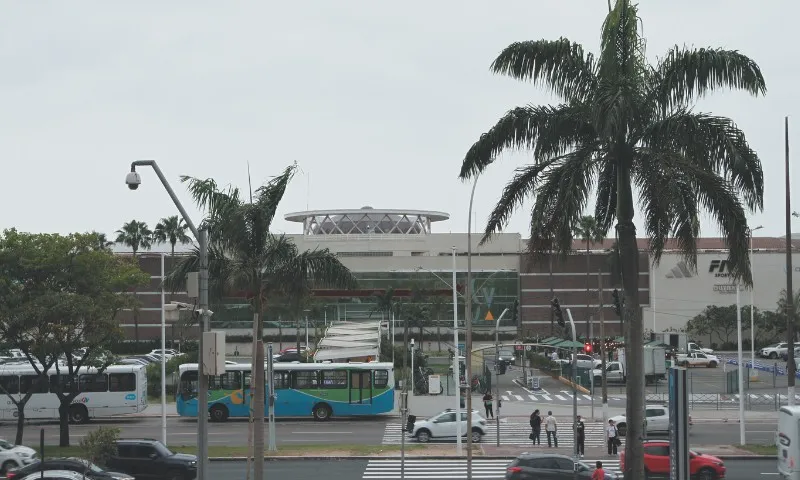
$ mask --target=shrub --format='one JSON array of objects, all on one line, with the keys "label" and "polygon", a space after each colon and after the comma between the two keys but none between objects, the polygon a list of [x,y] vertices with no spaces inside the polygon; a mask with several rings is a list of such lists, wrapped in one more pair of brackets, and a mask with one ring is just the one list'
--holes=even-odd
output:
[{"label": "shrub", "polygon": [[97,429],[88,433],[80,442],[80,447],[83,453],[85,459],[99,465],[106,466],[111,457],[117,455],[117,441],[121,432],[119,428],[101,426]]}]

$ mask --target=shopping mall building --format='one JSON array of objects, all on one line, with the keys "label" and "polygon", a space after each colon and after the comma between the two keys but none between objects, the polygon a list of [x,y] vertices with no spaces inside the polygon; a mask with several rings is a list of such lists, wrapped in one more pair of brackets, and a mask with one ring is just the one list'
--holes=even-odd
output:
[{"label": "shopping mall building", "polygon": [[[324,247],[337,254],[358,280],[358,289],[353,291],[315,290],[316,306],[310,313],[312,322],[359,321],[381,319],[374,296],[393,288],[397,298],[407,297],[415,287],[442,298],[438,315],[444,332],[452,325],[452,277],[455,264],[459,322],[466,320],[463,295],[466,282],[468,239],[465,233],[436,232],[436,224],[449,218],[447,213],[418,210],[384,210],[365,207],[360,209],[295,212],[284,216],[287,220],[301,224],[300,233],[288,234],[302,251]],[[598,335],[602,316],[607,336],[620,333],[620,322],[611,304],[613,289],[618,288],[609,272],[610,241],[590,245],[587,271],[586,245],[576,240],[573,255],[534,260],[525,253],[525,240],[518,233],[500,233],[485,244],[480,244],[480,234],[472,234],[472,286],[474,301],[471,321],[476,331],[494,332],[496,318],[508,307],[509,311],[500,324],[504,330],[549,333],[552,325],[551,298],[557,297],[562,307],[571,313],[580,335]],[[692,269],[677,255],[668,249],[657,266],[652,265],[645,253],[640,255],[639,296],[646,328],[658,331],[683,328],[688,320],[708,306],[735,304],[735,289],[726,264],[724,244],[718,239],[698,239],[698,269]],[[120,319],[128,337],[133,338],[137,321],[140,339],[160,336],[162,259],[165,273],[171,268],[169,253],[153,252],[138,254],[141,267],[151,275],[150,285],[137,292],[142,304],[135,322],[132,312],[121,312]],[[754,303],[759,308],[772,310],[785,283],[785,241],[777,238],[754,238]],[[243,298],[225,298],[214,310],[212,328],[246,334],[252,327],[252,316]],[[265,313],[266,327],[275,327],[286,320],[278,310]],[[189,301],[183,292],[165,292],[165,301]],[[793,260],[794,275],[800,276],[800,253],[800,249]],[[743,305],[750,302],[750,291],[744,291],[741,296]],[[519,302],[518,316],[513,315],[515,301]],[[647,240],[640,240],[640,249],[646,249]]]}]

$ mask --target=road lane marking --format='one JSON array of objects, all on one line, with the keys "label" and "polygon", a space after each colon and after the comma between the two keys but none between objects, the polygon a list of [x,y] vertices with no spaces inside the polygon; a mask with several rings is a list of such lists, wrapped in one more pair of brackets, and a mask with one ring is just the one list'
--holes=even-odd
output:
[{"label": "road lane marking", "polygon": [[523,401],[523,397],[519,395],[517,395],[515,394],[514,396],[517,401]]},{"label": "road lane marking", "polygon": [[549,395],[542,395],[545,400],[547,401],[551,401],[551,397],[550,399]]},{"label": "road lane marking", "polygon": [[352,434],[355,432],[345,432],[329,431],[325,431],[319,430],[321,431],[300,431],[290,432],[293,434],[309,434],[313,435],[322,434]]},{"label": "road lane marking", "polygon": [[509,401],[509,397],[507,396],[501,396],[502,400],[505,401]]},{"label": "road lane marking", "polygon": [[558,400],[562,400],[563,401],[567,399],[565,398],[560,395],[556,395],[558,394],[554,395]]}]

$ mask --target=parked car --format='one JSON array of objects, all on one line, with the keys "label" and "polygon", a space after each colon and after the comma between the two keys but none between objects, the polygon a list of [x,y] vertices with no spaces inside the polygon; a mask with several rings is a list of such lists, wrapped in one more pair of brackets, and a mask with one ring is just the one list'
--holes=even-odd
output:
[{"label": "parked car", "polygon": [[[456,421],[458,413],[452,409],[446,409],[446,410],[425,420],[419,420],[414,422],[408,433],[419,442],[426,443],[435,438],[456,439],[458,427]],[[487,422],[476,410],[472,410],[472,439],[473,443],[479,443],[481,439],[486,433],[486,428]],[[467,415],[466,411],[460,411],[461,430],[464,437],[467,435]]]},{"label": "parked car", "polygon": [[84,459],[76,458],[58,458],[33,463],[21,468],[8,472],[6,476],[7,480],[18,480],[34,473],[53,470],[70,471],[84,474],[87,480],[135,480],[133,476],[123,473],[107,471],[96,465]]},{"label": "parked car", "polygon": [[[579,479],[591,479],[595,468],[582,462],[576,462],[570,457],[564,455],[544,453],[522,453],[508,465],[505,476],[506,480],[526,480],[530,479],[543,480],[559,480],[573,478],[573,472],[577,469]],[[621,478],[617,474],[606,470],[604,480],[614,480]]]},{"label": "parked car", "polygon": [[193,455],[173,453],[159,441],[144,439],[119,439],[117,443],[117,455],[110,458],[107,466],[111,469],[132,475],[138,479],[147,478],[177,480],[193,480],[197,474],[197,457]]},{"label": "parked car", "polygon": [[785,342],[780,342],[768,346],[761,349],[758,353],[759,357],[766,358],[775,359],[779,357],[784,353],[788,352],[788,344]]},{"label": "parked car", "polygon": [[303,354],[299,354],[295,352],[288,352],[290,353],[285,353],[278,356],[274,358],[274,362],[287,363],[291,363],[298,362],[296,363],[305,362],[307,357]]},{"label": "parked car", "polygon": [[[689,469],[691,478],[699,480],[713,480],[724,478],[726,472],[726,468],[723,461],[716,457],[689,450]],[[664,475],[668,476],[670,471],[670,445],[668,441],[644,441],[644,450],[645,475]],[[620,470],[624,470],[625,460],[624,449],[620,456]]]},{"label": "parked car", "polygon": [[[167,360],[169,360],[174,357],[180,355],[177,351],[178,350],[170,349],[164,349],[163,353]],[[155,349],[150,352],[150,355],[158,356],[162,355],[162,350],[160,349]]]},{"label": "parked car", "polygon": [[[645,410],[645,416],[647,433],[664,433],[669,431],[669,412],[667,407],[663,405],[646,405]],[[609,419],[614,421],[617,427],[620,436],[626,436],[627,430],[626,414],[622,414]],[[692,422],[690,414],[689,419],[689,428],[691,432]]]},{"label": "parked car", "polygon": [[701,347],[700,345],[694,342],[688,342],[687,345],[687,349],[689,353],[696,352],[704,353],[708,354],[712,354],[714,353],[713,349]]},{"label": "parked car", "polygon": [[38,461],[37,452],[31,448],[20,445],[15,445],[5,440],[0,439],[0,473],[8,473],[11,469],[23,467]]},{"label": "parked car", "polygon": [[83,480],[85,479],[84,475],[76,472],[65,470],[48,470],[44,472],[38,472],[30,474],[24,477],[20,477],[20,480],[38,480],[42,478],[52,480]]},{"label": "parked car", "polygon": [[[783,354],[782,352],[780,356],[782,360],[787,361],[788,361],[788,346],[786,350]],[[800,357],[800,347],[795,347],[794,350],[794,357],[796,358]]]},{"label": "parked car", "polygon": [[591,355],[585,354],[577,354],[576,364],[579,369],[587,369],[591,370],[594,368],[595,360]]},{"label": "parked car", "polygon": [[679,366],[688,367],[694,367],[698,366],[702,367],[713,368],[717,367],[720,363],[719,358],[714,355],[702,353],[703,352],[695,352],[688,354],[678,354],[676,357],[676,361]]}]

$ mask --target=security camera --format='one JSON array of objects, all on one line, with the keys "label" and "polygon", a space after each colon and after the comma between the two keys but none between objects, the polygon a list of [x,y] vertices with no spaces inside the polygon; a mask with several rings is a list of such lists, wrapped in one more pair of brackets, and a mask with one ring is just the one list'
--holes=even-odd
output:
[{"label": "security camera", "polygon": [[130,190],[137,190],[141,182],[141,177],[137,172],[133,171],[126,174],[126,183]]}]

